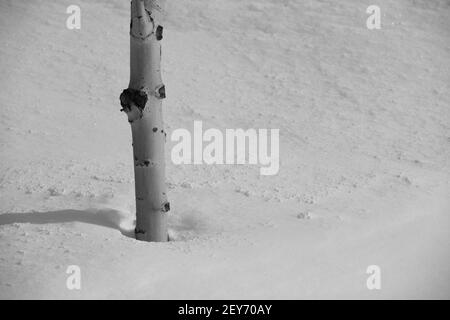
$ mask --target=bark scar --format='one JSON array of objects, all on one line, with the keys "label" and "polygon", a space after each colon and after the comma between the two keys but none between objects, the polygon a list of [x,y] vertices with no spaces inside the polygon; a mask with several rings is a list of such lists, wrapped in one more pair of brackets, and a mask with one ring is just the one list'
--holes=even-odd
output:
[{"label": "bark scar", "polygon": [[170,204],[169,202],[165,202],[162,207],[162,212],[163,212],[165,213],[170,211]]},{"label": "bark scar", "polygon": [[124,90],[120,96],[120,102],[123,109],[120,111],[131,111],[131,103],[132,103],[142,110],[144,109],[146,104],[148,100],[148,97],[145,91],[128,88]]},{"label": "bark scar", "polygon": [[135,166],[138,167],[152,167],[156,166],[156,163],[150,160],[137,160],[136,158],[135,162]]},{"label": "bark scar", "polygon": [[156,29],[155,35],[157,40],[159,41],[163,39],[163,28],[160,24]]},{"label": "bark scar", "polygon": [[164,99],[166,98],[166,94],[165,85],[163,84],[160,85],[155,88],[155,96],[160,99]]},{"label": "bark scar", "polygon": [[132,17],[130,27],[130,36],[139,40],[145,40],[151,36],[154,32],[155,25],[152,17],[151,12],[146,9],[144,1],[132,1]]},{"label": "bark scar", "polygon": [[129,88],[124,90],[120,96],[120,102],[122,107],[121,111],[125,112],[127,115],[130,123],[132,123],[136,120],[142,118],[145,107],[148,100],[148,97],[145,91],[132,89]]}]

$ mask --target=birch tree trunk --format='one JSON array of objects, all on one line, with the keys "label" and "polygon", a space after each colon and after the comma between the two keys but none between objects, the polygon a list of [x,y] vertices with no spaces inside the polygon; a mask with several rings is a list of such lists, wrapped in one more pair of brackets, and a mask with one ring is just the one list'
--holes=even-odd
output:
[{"label": "birch tree trunk", "polygon": [[134,159],[136,206],[136,225],[135,234],[137,240],[162,242],[168,241],[167,220],[166,215],[170,209],[170,205],[167,199],[165,180],[165,159],[164,147],[166,134],[163,127],[162,108],[162,101],[165,97],[165,88],[162,82],[160,66],[161,60],[162,21],[164,0],[131,0],[130,48],[130,81],[128,89],[124,90],[120,97],[122,109],[127,115],[132,131]]}]

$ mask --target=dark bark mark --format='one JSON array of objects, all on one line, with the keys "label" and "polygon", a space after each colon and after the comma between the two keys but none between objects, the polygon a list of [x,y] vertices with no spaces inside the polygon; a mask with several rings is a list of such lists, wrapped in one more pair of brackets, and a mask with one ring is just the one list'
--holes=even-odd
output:
[{"label": "dark bark mark", "polygon": [[148,96],[145,92],[141,90],[137,90],[128,88],[124,90],[120,96],[120,102],[123,109],[120,111],[129,112],[131,111],[131,104],[133,104],[137,106],[140,110],[143,110],[148,100]]},{"label": "dark bark mark", "polygon": [[157,40],[159,41],[163,39],[163,27],[159,25],[156,30],[156,31],[155,35]]},{"label": "dark bark mark", "polygon": [[162,85],[161,87],[157,89],[157,97],[161,99],[167,98],[166,97],[165,85]]},{"label": "dark bark mark", "polygon": [[163,205],[162,210],[164,212],[169,212],[170,210],[170,204],[169,202],[165,202]]},{"label": "dark bark mark", "polygon": [[136,158],[135,165],[137,167],[149,167],[150,165],[154,166],[156,164],[152,161],[150,160],[138,161]]}]

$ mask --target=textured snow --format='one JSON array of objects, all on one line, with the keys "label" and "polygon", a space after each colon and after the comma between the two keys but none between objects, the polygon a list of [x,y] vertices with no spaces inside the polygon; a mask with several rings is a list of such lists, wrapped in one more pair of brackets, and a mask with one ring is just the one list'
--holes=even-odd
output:
[{"label": "textured snow", "polygon": [[[123,113],[119,112],[119,94],[129,83],[129,1],[113,0],[88,1],[6,0],[0,1],[0,113],[0,298],[149,298],[153,299],[240,298],[450,298],[449,252],[450,200],[450,2],[445,0],[379,0],[370,2],[351,0],[248,0],[168,1],[163,46],[163,77],[167,90],[164,111],[167,132],[192,127],[195,120],[202,120],[205,128],[280,128],[280,170],[278,176],[260,177],[258,166],[174,166],[170,161],[171,141],[167,145],[171,243],[164,244],[136,242],[133,238],[134,194],[131,131]],[[78,3],[82,11],[81,30],[68,30],[65,25],[67,6]],[[382,9],[382,30],[366,29],[366,8],[375,3]],[[368,290],[366,284],[368,265],[379,265],[382,272],[382,290]],[[82,273],[82,290],[66,289],[67,266],[79,265]]]}]

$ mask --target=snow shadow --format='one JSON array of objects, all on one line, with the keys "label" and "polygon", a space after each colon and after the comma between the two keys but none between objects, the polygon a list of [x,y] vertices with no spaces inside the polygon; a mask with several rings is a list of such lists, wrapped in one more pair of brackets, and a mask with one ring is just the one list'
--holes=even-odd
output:
[{"label": "snow shadow", "polygon": [[[109,228],[120,231],[122,235],[135,239],[134,229],[135,225],[135,220],[126,215],[123,211],[107,208],[108,209],[64,210],[44,212],[12,213],[0,214],[0,226],[18,223],[42,225],[47,224],[60,224],[76,222],[90,224]],[[169,236],[171,241],[188,241],[220,234],[222,230],[208,215],[201,211],[195,210],[188,210],[176,215],[170,215],[168,223],[169,231]]]},{"label": "snow shadow", "polygon": [[189,241],[205,237],[209,237],[220,234],[222,230],[218,225],[214,223],[214,219],[203,212],[198,210],[187,210],[176,215],[169,215],[169,237],[171,241]]},{"label": "snow shadow", "polygon": [[46,212],[16,213],[2,214],[0,216],[0,226],[17,223],[44,224],[58,224],[74,222],[78,222],[96,225],[111,228],[119,231],[124,235],[128,237],[134,238],[134,230],[124,226],[127,219],[124,214],[116,210],[110,209],[94,209],[85,211],[77,210],[65,210]]}]

